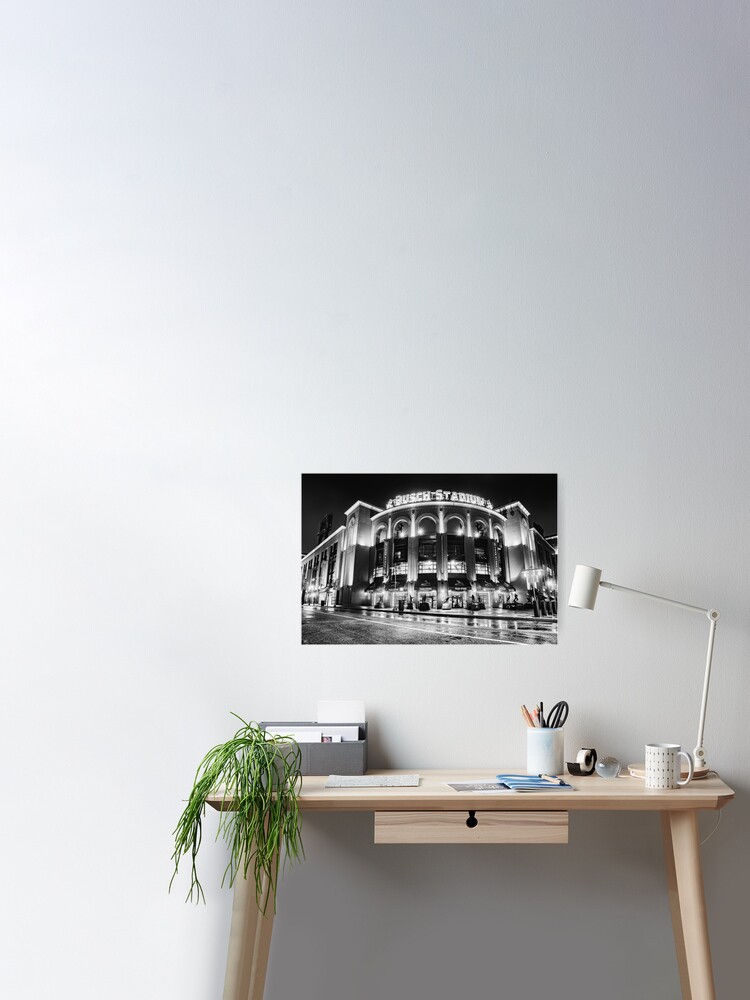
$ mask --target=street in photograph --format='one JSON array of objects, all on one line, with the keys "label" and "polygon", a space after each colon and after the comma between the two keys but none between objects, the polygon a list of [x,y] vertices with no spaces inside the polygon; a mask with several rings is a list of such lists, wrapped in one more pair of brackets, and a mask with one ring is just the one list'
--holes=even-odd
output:
[{"label": "street in photograph", "polygon": [[302,479],[302,538],[301,595],[303,644],[548,644],[557,642],[557,478],[555,474],[425,475],[303,474]]}]

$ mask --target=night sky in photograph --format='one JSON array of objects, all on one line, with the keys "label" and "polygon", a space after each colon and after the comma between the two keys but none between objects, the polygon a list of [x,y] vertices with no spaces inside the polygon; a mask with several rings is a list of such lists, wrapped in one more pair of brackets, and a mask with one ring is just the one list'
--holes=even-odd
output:
[{"label": "night sky in photograph", "polygon": [[400,494],[439,489],[476,494],[490,501],[496,507],[518,500],[531,512],[531,519],[542,527],[545,535],[557,534],[557,474],[462,475],[452,474],[372,474],[368,475],[346,474],[302,474],[302,552],[306,553],[316,545],[320,521],[330,512],[333,516],[333,530],[344,523],[344,512],[358,500],[384,508],[387,500]]}]

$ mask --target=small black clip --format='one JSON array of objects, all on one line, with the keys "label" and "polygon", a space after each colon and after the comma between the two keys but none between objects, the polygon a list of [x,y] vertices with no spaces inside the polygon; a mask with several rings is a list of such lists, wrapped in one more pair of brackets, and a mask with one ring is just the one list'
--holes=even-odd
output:
[{"label": "small black clip", "polygon": [[466,821],[467,827],[471,829],[475,828],[479,824],[475,814],[475,810],[468,810],[468,817]]}]

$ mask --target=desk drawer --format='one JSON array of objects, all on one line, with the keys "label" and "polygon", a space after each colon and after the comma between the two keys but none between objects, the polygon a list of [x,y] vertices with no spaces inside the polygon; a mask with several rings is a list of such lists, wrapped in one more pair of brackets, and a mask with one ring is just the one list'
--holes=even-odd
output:
[{"label": "desk drawer", "polygon": [[480,843],[497,844],[530,843],[568,843],[568,813],[564,811],[463,811],[375,812],[374,827],[374,843],[379,844],[459,844]]}]

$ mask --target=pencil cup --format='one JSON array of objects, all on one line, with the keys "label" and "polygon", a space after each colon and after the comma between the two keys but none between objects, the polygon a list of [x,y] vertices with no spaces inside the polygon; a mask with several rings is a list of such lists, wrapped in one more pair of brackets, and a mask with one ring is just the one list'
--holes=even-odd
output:
[{"label": "pencil cup", "polygon": [[564,729],[536,728],[527,728],[527,773],[532,774],[550,774],[559,775],[563,773],[564,767]]}]

